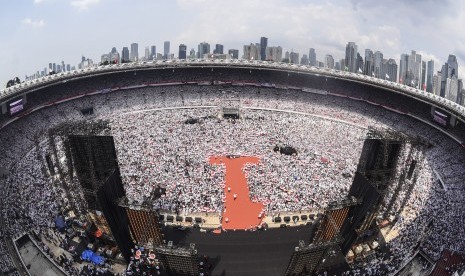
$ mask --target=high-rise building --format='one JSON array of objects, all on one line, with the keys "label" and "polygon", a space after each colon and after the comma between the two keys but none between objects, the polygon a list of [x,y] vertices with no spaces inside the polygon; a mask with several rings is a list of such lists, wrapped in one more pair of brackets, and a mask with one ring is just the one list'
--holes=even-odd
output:
[{"label": "high-rise building", "polygon": [[130,56],[128,47],[123,47],[121,61],[122,63],[129,62],[130,60]]},{"label": "high-rise building", "polygon": [[299,53],[297,53],[293,51],[292,50],[289,57],[290,59],[290,63],[297,64],[299,64]]},{"label": "high-rise building", "polygon": [[196,57],[195,49],[193,48],[192,47],[189,53],[189,58],[191,59],[195,59]]},{"label": "high-rise building", "polygon": [[383,55],[380,51],[376,51],[374,55],[374,74],[376,78],[379,78],[384,79],[385,77],[383,73],[384,73],[382,69],[383,63]]},{"label": "high-rise building", "polygon": [[420,89],[422,90],[426,90],[426,61],[422,61],[421,64],[421,74]]},{"label": "high-rise building", "polygon": [[393,82],[397,82],[397,75],[398,67],[395,60],[394,59],[390,59],[388,60],[384,60],[383,65],[383,70],[382,70],[384,75],[383,78],[387,80],[389,80]]},{"label": "high-rise building", "polygon": [[413,87],[420,88],[421,82],[421,63],[422,65],[421,55],[412,50],[408,60],[408,67],[406,80],[406,84],[411,86]]},{"label": "high-rise building", "polygon": [[359,54],[361,53],[357,53],[357,73],[363,73],[364,66],[364,62],[363,57]]},{"label": "high-rise building", "polygon": [[229,49],[228,53],[231,57],[233,59],[238,59],[239,57],[239,50],[235,49]]},{"label": "high-rise building", "polygon": [[308,65],[308,56],[305,54],[304,53],[300,61],[300,64],[304,65]]},{"label": "high-rise building", "polygon": [[244,45],[244,54],[243,58],[249,60],[258,60],[259,58],[259,50],[256,45],[251,43],[250,45]]},{"label": "high-rise building", "polygon": [[334,57],[333,59],[332,55],[327,54],[325,57],[325,66],[326,68],[330,68],[333,69],[334,67]]},{"label": "high-rise building", "polygon": [[338,62],[335,62],[335,69],[337,70],[341,70],[341,68],[340,61],[336,61]]},{"label": "high-rise building", "polygon": [[66,71],[66,67],[64,61],[61,62],[61,67],[63,72]]},{"label": "high-rise building", "polygon": [[341,59],[339,63],[340,63],[340,67],[341,69],[339,70],[345,71],[346,69],[345,59]]},{"label": "high-rise building", "polygon": [[260,42],[260,59],[262,60],[266,60],[266,50],[267,46],[268,38],[265,37],[261,37]]},{"label": "high-rise building", "polygon": [[317,62],[315,49],[314,48],[310,48],[309,53],[309,65],[312,66],[317,66]]},{"label": "high-rise building", "polygon": [[[457,79],[458,77],[458,65],[457,60],[455,55],[449,55],[447,62],[442,66],[441,75],[442,78],[441,83],[441,91],[440,96],[442,97],[446,97],[447,99],[446,93],[447,79],[451,79],[455,76]],[[454,86],[453,82],[451,86]],[[452,80],[448,82],[450,83]]]},{"label": "high-rise building", "polygon": [[356,42],[348,42],[347,46],[346,44],[345,61],[345,66],[349,72],[357,72],[357,49],[357,45],[354,43]]},{"label": "high-rise building", "polygon": [[458,81],[457,76],[453,75],[452,77],[446,79],[445,90],[445,95],[444,97],[449,100],[456,103],[458,100]]},{"label": "high-rise building", "polygon": [[203,42],[199,44],[198,47],[197,57],[201,59],[203,59],[205,54],[210,54],[210,44],[205,42]]},{"label": "high-rise building", "polygon": [[187,55],[187,46],[184,44],[180,44],[179,47],[179,51],[178,58],[181,59],[186,59]]},{"label": "high-rise building", "polygon": [[66,69],[66,71],[70,71],[71,69],[70,64],[67,64]]},{"label": "high-rise building", "polygon": [[144,55],[145,60],[150,60],[150,48],[151,47],[147,46],[145,48],[145,57]]},{"label": "high-rise building", "polygon": [[52,65],[52,69],[54,72],[58,72],[57,71],[56,63],[53,63]]},{"label": "high-rise building", "polygon": [[442,95],[441,94],[442,78],[442,73],[440,71],[436,74],[438,75],[434,75],[433,80],[433,86],[432,93],[438,96]]},{"label": "high-rise building", "polygon": [[151,48],[150,51],[150,59],[152,60],[156,58],[156,46],[153,45],[149,48]]},{"label": "high-rise building", "polygon": [[409,56],[406,54],[402,54],[400,60],[399,78],[399,82],[408,85],[407,81],[406,83],[407,78],[408,68],[408,64]]},{"label": "high-rise building", "polygon": [[373,76],[374,68],[374,55],[372,50],[368,49],[366,49],[365,52],[365,66],[363,70],[364,74],[369,76]]},{"label": "high-rise building", "polygon": [[163,58],[165,59],[169,59],[170,55],[169,56],[170,52],[170,41],[165,41],[164,44],[164,51]]},{"label": "high-rise building", "polygon": [[138,54],[138,45],[137,43],[133,43],[131,44],[130,61],[137,61],[139,57]]},{"label": "high-rise building", "polygon": [[433,80],[434,66],[434,62],[435,61],[431,60],[427,62],[427,69],[426,86],[426,91],[431,92],[433,91]]},{"label": "high-rise building", "polygon": [[221,44],[217,44],[216,43],[215,48],[213,52],[215,54],[223,54],[223,52],[224,46]]},{"label": "high-rise building", "polygon": [[282,58],[282,49],[280,46],[274,47],[267,46],[266,51],[265,55],[266,55],[265,59],[269,61],[281,62]]}]

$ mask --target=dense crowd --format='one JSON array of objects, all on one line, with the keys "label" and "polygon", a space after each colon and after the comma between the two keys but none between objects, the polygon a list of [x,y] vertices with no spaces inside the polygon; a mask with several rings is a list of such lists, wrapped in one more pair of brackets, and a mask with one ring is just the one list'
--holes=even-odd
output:
[{"label": "dense crowd", "polygon": [[[240,155],[260,157],[260,163],[245,166],[244,171],[248,176],[251,200],[265,203],[265,212],[270,215],[277,212],[326,207],[328,202],[340,199],[346,194],[357,166],[367,126],[390,127],[413,136],[419,136],[434,144],[431,148],[425,147],[411,157],[418,161],[416,173],[398,193],[397,199],[388,212],[397,219],[393,229],[400,234],[388,244],[392,254],[385,258],[377,258],[361,270],[374,275],[380,270],[395,271],[405,258],[420,248],[435,260],[444,248],[465,251],[464,234],[463,169],[465,162],[463,151],[456,143],[425,124],[419,124],[416,120],[361,102],[335,97],[327,97],[295,91],[291,92],[269,88],[235,87],[224,93],[216,86],[182,86],[182,90],[176,87],[143,88],[87,97],[37,111],[1,130],[0,146],[5,158],[0,159],[0,166],[10,168],[10,176],[0,184],[2,199],[2,221],[4,227],[0,227],[0,268],[3,273],[13,268],[4,241],[19,233],[36,230],[43,239],[56,216],[71,206],[57,178],[49,175],[44,156],[52,151],[47,142],[46,129],[63,121],[83,120],[80,109],[93,105],[95,114],[90,119],[104,118],[109,119],[116,146],[119,164],[127,195],[133,200],[142,201],[151,196],[153,189],[158,186],[166,187],[166,195],[155,203],[155,207],[180,212],[220,212],[223,207],[224,167],[209,164],[209,156]],[[220,108],[168,109],[178,107],[201,106],[220,106],[230,103],[236,99],[241,99],[241,120],[224,120],[219,118]],[[297,155],[286,156],[272,150],[276,145],[295,147]],[[61,142],[57,141],[58,150],[56,162],[66,158]],[[276,111],[255,110],[254,108],[285,110],[308,113],[312,116]],[[440,175],[447,186],[445,191],[439,183],[435,171]],[[195,124],[185,123],[189,118],[199,119]],[[72,186],[76,179],[64,178]],[[388,192],[388,198],[396,193],[394,188]],[[409,152],[406,147],[402,153],[406,159]],[[138,111],[157,108],[165,109],[142,112]],[[340,123],[338,119],[352,123]]]}]

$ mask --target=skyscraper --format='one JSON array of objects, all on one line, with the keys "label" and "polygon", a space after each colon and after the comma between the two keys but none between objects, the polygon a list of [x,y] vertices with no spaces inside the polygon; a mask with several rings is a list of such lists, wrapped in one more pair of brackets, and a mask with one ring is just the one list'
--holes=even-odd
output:
[{"label": "skyscraper", "polygon": [[196,58],[195,51],[195,50],[193,47],[190,51],[189,56],[189,58],[194,59]]},{"label": "skyscraper", "polygon": [[250,45],[244,45],[244,54],[243,58],[249,60],[257,60],[259,57],[259,50],[256,45],[251,43]]},{"label": "skyscraper", "polygon": [[280,46],[276,47],[272,47],[268,46],[266,49],[266,60],[270,61],[281,62],[282,58],[282,49]]},{"label": "skyscraper", "polygon": [[238,59],[239,55],[239,50],[235,49],[229,49],[228,53],[231,57],[233,59]]},{"label": "skyscraper", "polygon": [[435,61],[431,60],[427,62],[427,73],[426,84],[426,88],[427,92],[433,92],[433,82],[434,66],[434,62]]},{"label": "skyscraper", "polygon": [[266,51],[268,38],[264,37],[261,37],[260,42],[260,59],[262,60],[266,60]]},{"label": "skyscraper", "polygon": [[363,73],[364,66],[364,62],[363,57],[359,54],[361,53],[357,53],[357,66],[356,64],[357,71],[355,72],[359,73]]},{"label": "skyscraper", "polygon": [[305,54],[304,53],[300,61],[300,64],[304,65],[308,65],[308,56]]},{"label": "skyscraper", "polygon": [[422,62],[421,58],[421,55],[412,50],[410,57],[409,55],[408,66],[408,73],[407,77],[408,83],[406,83],[410,85],[417,88],[422,88],[420,87],[421,83],[421,72],[422,74],[421,67]]},{"label": "skyscraper", "polygon": [[151,47],[147,46],[145,48],[145,57],[144,55],[145,60],[150,60],[150,48]]},{"label": "skyscraper", "polygon": [[384,60],[383,65],[383,71],[382,69],[384,76],[381,78],[395,82],[397,82],[397,75],[398,67],[395,60],[393,59],[386,60]]},{"label": "skyscraper", "polygon": [[[455,55],[449,55],[447,62],[443,65],[441,73],[441,91],[440,96],[445,97],[449,99],[456,98],[454,95],[458,93],[458,91],[451,91],[454,89],[458,89],[458,84],[456,84],[458,81],[458,65],[457,60]],[[456,102],[457,98],[453,101]]]},{"label": "skyscraper", "polygon": [[198,50],[197,54],[198,58],[203,59],[205,54],[210,54],[210,44],[205,42],[203,42],[198,45]]},{"label": "skyscraper", "polygon": [[215,46],[215,50],[212,52],[215,54],[223,54],[223,52],[224,46],[221,44],[216,44]]},{"label": "skyscraper", "polygon": [[123,47],[121,61],[122,63],[129,62],[130,60],[130,56],[128,47]]},{"label": "skyscraper", "polygon": [[187,55],[187,46],[184,44],[180,44],[179,47],[179,51],[178,58],[181,59],[186,59]]},{"label": "skyscraper", "polygon": [[152,45],[151,47],[150,54],[150,59],[152,60],[156,59],[156,46]]},{"label": "skyscraper", "polygon": [[163,57],[164,59],[168,59],[170,55],[169,56],[170,52],[170,41],[165,41],[164,44],[164,53]]},{"label": "skyscraper", "polygon": [[384,73],[382,69],[383,63],[383,55],[380,51],[376,51],[374,55],[374,74],[376,78],[380,78],[383,79],[385,78]]},{"label": "skyscraper", "polygon": [[326,68],[330,68],[333,69],[334,67],[334,57],[333,59],[332,55],[327,54],[325,57],[325,66]]},{"label": "skyscraper", "polygon": [[421,66],[421,82],[420,89],[422,90],[426,90],[426,62],[424,61],[422,61]]},{"label": "skyscraper", "polygon": [[372,76],[373,76],[374,66],[374,58],[373,51],[369,49],[366,49],[365,52],[365,67],[363,70],[365,75]]},{"label": "skyscraper", "polygon": [[317,62],[315,49],[314,48],[310,48],[309,53],[309,65],[312,66],[317,66]]},{"label": "skyscraper", "polygon": [[297,64],[299,64],[299,53],[297,53],[293,51],[292,50],[289,56],[290,62],[290,63]]},{"label": "skyscraper", "polygon": [[357,44],[356,46],[355,42],[348,42],[347,46],[346,44],[345,61],[345,66],[349,72],[357,72]]},{"label": "skyscraper", "polygon": [[130,60],[133,61],[137,61],[139,57],[138,54],[138,44],[136,43],[132,43],[131,45]]},{"label": "skyscraper", "polygon": [[402,54],[400,60],[399,80],[400,83],[407,84],[406,79],[407,81],[408,64],[409,56],[406,54]]}]

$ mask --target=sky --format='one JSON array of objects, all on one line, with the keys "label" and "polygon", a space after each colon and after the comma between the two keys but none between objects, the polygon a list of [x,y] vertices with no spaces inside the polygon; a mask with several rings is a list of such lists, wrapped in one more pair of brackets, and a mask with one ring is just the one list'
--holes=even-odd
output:
[{"label": "sky", "polygon": [[241,56],[244,44],[259,43],[261,36],[268,37],[268,46],[283,46],[283,52],[292,50],[308,56],[309,48],[316,48],[317,60],[324,61],[325,54],[331,54],[336,61],[344,57],[346,43],[353,40],[358,46],[358,50],[364,58],[365,48],[384,53],[384,58],[394,58],[399,65],[400,55],[415,50],[422,55],[422,60],[435,60],[435,73],[445,63],[449,54],[457,55],[460,77],[465,79],[465,1],[439,0],[390,0],[386,1],[364,0],[271,0],[264,1],[248,0],[129,0],[0,0],[0,89],[4,88],[8,80],[16,76],[23,80],[25,76],[47,67],[49,62],[77,65],[83,55],[98,62],[102,53],[109,53],[113,46],[121,53],[122,48],[136,41],[139,45],[139,56],[143,55],[145,46],[155,45],[158,52],[163,53],[163,41],[171,41],[171,52],[177,56],[179,43],[187,44],[188,51],[204,41],[210,43],[212,51],[216,43],[223,44],[225,52],[229,49],[239,49]]}]

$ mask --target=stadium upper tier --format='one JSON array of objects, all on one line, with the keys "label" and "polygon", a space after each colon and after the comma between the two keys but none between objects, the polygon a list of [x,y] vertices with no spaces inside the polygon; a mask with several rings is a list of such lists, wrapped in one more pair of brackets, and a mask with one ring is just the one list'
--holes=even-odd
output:
[{"label": "stadium upper tier", "polygon": [[[329,78],[338,79],[343,81],[362,84],[368,87],[377,88],[394,93],[401,94],[443,109],[465,123],[465,107],[451,101],[428,92],[405,85],[360,74],[319,67],[263,61],[235,60],[162,60],[164,61],[142,62],[130,63],[110,65],[88,68],[51,75],[18,84],[0,91],[0,104],[4,105],[9,100],[18,96],[39,90],[45,89],[58,83],[65,83],[72,80],[122,72],[146,70],[167,69],[179,69],[192,67],[197,68],[219,68],[242,69],[266,71],[274,71],[309,75],[323,79]],[[257,83],[260,85],[277,85],[278,83],[271,79],[264,83]],[[302,89],[307,86],[299,86],[296,82],[296,89]],[[229,79],[225,76],[224,81]],[[222,81],[220,78],[215,80]],[[241,82],[236,79],[235,82]]]}]

